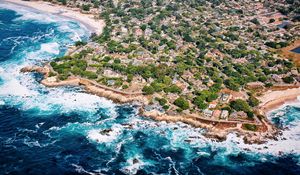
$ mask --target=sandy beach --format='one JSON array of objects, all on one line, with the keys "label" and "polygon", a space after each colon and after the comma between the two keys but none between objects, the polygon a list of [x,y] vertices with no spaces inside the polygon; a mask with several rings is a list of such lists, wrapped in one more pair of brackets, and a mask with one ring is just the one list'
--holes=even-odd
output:
[{"label": "sandy beach", "polygon": [[12,3],[21,6],[32,8],[38,11],[40,11],[44,13],[49,13],[53,15],[57,15],[71,20],[74,20],[79,22],[88,28],[92,33],[101,34],[103,29],[105,25],[104,21],[100,19],[95,19],[95,16],[92,14],[84,14],[79,11],[79,9],[67,8],[69,7],[58,5],[52,4],[48,2],[40,1],[31,1],[11,0],[4,0],[4,2],[8,3]]},{"label": "sandy beach", "polygon": [[261,111],[266,114],[276,109],[285,104],[295,102],[297,101],[297,97],[300,96],[300,88],[291,88],[293,89],[288,89],[280,91],[270,91],[266,92],[263,96],[257,98],[261,101],[261,105],[260,103],[259,107]]}]

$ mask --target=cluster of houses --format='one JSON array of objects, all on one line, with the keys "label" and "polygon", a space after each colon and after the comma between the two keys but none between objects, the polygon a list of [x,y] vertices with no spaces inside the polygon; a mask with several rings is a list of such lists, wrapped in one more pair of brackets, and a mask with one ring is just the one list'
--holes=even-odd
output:
[{"label": "cluster of houses", "polygon": [[[224,3],[215,9],[203,10],[203,15],[194,15],[198,13],[186,13],[179,10],[178,13],[185,19],[181,21],[174,16],[170,16],[163,19],[159,22],[167,26],[175,26],[183,21],[191,26],[200,26],[201,30],[211,34],[207,37],[218,42],[212,43],[223,43],[225,49],[237,48],[239,44],[245,44],[248,50],[256,50],[261,53],[265,53],[267,49],[265,45],[265,40],[255,38],[251,32],[247,32],[246,28],[256,29],[269,39],[274,39],[274,32],[285,35],[286,31],[282,25],[289,25],[290,21],[285,20],[286,16],[266,8],[260,1],[246,1],[243,6],[238,2],[231,2],[232,8]],[[162,31],[159,35],[160,40],[152,38],[156,31],[150,28],[148,24],[156,14],[150,15],[141,20],[131,16],[128,23],[123,22],[121,17],[114,14],[110,14],[110,19],[112,19],[110,39],[119,43],[126,48],[131,44],[136,45],[138,48],[130,53],[112,53],[108,52],[107,45],[94,42],[90,42],[85,46],[75,51],[78,52],[88,47],[93,49],[93,53],[90,57],[89,61],[90,65],[99,63],[92,60],[94,55],[107,55],[114,58],[107,63],[113,63],[115,57],[125,66],[130,63],[135,66],[153,64],[159,65],[161,56],[168,56],[171,61],[165,61],[165,64],[170,67],[176,65],[173,61],[176,56],[184,54],[189,48],[195,48],[195,44],[191,42],[185,42],[182,38],[175,35],[171,37],[169,34]],[[203,73],[196,78],[195,75],[199,69],[191,69],[188,71],[184,71],[180,77],[177,75],[172,78],[172,83],[176,85],[182,90],[182,94],[176,94],[172,93],[164,94],[170,104],[181,95],[193,95],[191,90],[206,90],[214,83],[209,76]],[[245,100],[249,98],[245,92],[222,91],[220,97],[209,104],[208,108],[202,111],[205,117],[216,120],[224,120],[247,119],[247,114],[241,111],[231,113],[227,110],[221,110],[220,104],[227,104],[232,100],[241,99]],[[116,81],[115,78],[119,78],[126,80],[127,76],[108,67],[102,67],[101,76],[108,77],[107,85],[114,86]],[[138,89],[140,92],[144,85],[150,84],[155,80],[150,77],[147,81],[139,75],[134,75],[133,80],[128,89]],[[208,47],[204,57],[210,58],[217,62],[228,57],[221,49],[211,48]],[[300,76],[297,70],[293,70],[286,75],[271,74],[269,77],[276,83],[282,83],[283,76],[292,75],[300,80]],[[149,50],[141,45],[137,38],[142,38],[149,41],[150,43],[158,46],[158,53],[154,54]],[[228,42],[225,34],[230,31],[228,27],[238,27],[238,30],[232,31],[240,39]],[[160,44],[161,39],[165,39],[169,41],[175,40],[176,50],[168,51],[166,44]],[[248,64],[252,57],[235,58],[231,60],[233,64]],[[261,82],[251,82],[246,85],[251,88],[260,88],[266,85]],[[145,110],[150,110],[157,109],[160,111],[164,111],[161,106],[154,104],[146,107]],[[95,67],[88,66],[88,71],[97,72]],[[274,66],[269,69],[274,72],[282,67]],[[93,2],[88,0],[77,1],[84,4]],[[131,37],[135,39],[131,43],[124,41]],[[204,65],[207,67],[213,67],[213,61]],[[191,37],[196,36],[199,32],[191,31]],[[253,24],[252,19],[257,19],[260,25]],[[233,7],[237,13],[230,14]],[[227,12],[220,16],[220,11]],[[203,21],[203,25],[199,25],[199,21]],[[144,24],[147,24],[145,28],[140,27]],[[176,111],[172,107],[170,111]],[[104,7],[100,6],[99,10]],[[275,28],[279,29],[272,31]],[[135,85],[135,88],[130,87]]]}]

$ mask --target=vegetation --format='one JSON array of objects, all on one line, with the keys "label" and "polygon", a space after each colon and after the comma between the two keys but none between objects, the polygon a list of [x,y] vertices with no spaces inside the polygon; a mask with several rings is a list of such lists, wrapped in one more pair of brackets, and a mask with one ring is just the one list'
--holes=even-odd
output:
[{"label": "vegetation", "polygon": [[90,11],[91,4],[90,6],[89,4],[87,5],[88,4],[83,4],[82,6],[82,10],[86,11]]},{"label": "vegetation", "polygon": [[[131,0],[114,3],[110,0],[91,0],[78,7],[87,12],[92,8],[101,8],[100,18],[104,20],[106,24],[101,35],[92,35],[93,45],[86,45],[86,42],[79,41],[74,44],[77,48],[81,47],[75,55],[60,57],[50,63],[54,71],[51,75],[63,80],[71,76],[79,76],[94,80],[102,84],[126,91],[134,89],[150,97],[161,97],[154,100],[165,110],[172,110],[176,108],[178,111],[187,110],[192,113],[201,113],[213,103],[217,103],[216,109],[222,109],[231,112],[243,111],[251,118],[255,117],[253,110],[259,103],[256,94],[249,93],[250,89],[244,89],[249,82],[261,82],[268,88],[280,82],[293,83],[298,79],[293,75],[289,75],[294,65],[290,60],[282,58],[275,53],[276,49],[286,47],[291,41],[293,36],[299,35],[293,26],[286,30],[284,34],[279,34],[272,38],[274,32],[281,32],[273,23],[281,19],[270,17],[266,23],[262,22],[256,10],[250,9],[254,6],[246,6],[242,4],[240,8],[236,6],[237,1],[208,0],[190,1],[180,0],[172,1],[162,0],[152,1],[148,0],[136,1]],[[268,2],[271,8],[266,10],[288,14],[298,12],[294,2],[289,2],[287,7],[281,6],[279,1],[276,7],[272,6],[273,2]],[[224,89],[243,94],[251,94],[241,99],[229,102],[221,99]],[[72,5],[71,1],[66,1],[67,5]]]},{"label": "vegetation", "polygon": [[250,131],[257,131],[257,126],[252,124],[243,124],[243,128]]},{"label": "vegetation", "polygon": [[174,106],[175,105],[182,109],[183,110],[189,109],[189,102],[182,97],[177,98],[174,102]]}]

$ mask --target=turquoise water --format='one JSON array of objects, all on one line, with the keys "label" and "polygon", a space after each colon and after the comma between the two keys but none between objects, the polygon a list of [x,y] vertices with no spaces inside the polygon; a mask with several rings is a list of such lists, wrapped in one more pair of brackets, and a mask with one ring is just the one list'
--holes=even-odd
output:
[{"label": "turquoise water", "polygon": [[[300,174],[300,161],[299,157],[300,149],[300,111],[296,104],[285,107],[271,114],[270,118],[278,127],[287,128],[280,137],[278,141],[271,141],[262,145],[245,145],[242,139],[233,134],[229,135],[227,141],[217,142],[207,139],[202,135],[205,131],[201,129],[196,129],[182,123],[170,124],[163,122],[156,122],[138,115],[137,107],[133,105],[117,105],[107,99],[87,94],[80,88],[73,87],[57,88],[47,88],[39,84],[41,76],[37,74],[23,74],[18,72],[25,65],[40,64],[66,52],[67,46],[78,40],[87,40],[89,33],[84,27],[75,22],[65,20],[56,16],[47,15],[6,4],[0,4],[0,11],[0,144],[0,174],[161,174],[283,174]],[[18,8],[18,13],[14,12]]]}]

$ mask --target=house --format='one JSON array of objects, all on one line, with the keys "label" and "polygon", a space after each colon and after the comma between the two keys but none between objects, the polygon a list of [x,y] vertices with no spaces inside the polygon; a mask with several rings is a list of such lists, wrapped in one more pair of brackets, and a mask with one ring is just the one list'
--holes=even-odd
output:
[{"label": "house", "polygon": [[218,119],[221,114],[221,110],[214,110],[212,116],[214,117],[212,118]]},{"label": "house", "polygon": [[208,109],[205,109],[203,112],[205,116],[210,117],[213,115],[213,111]]},{"label": "house", "polygon": [[221,96],[221,101],[226,103],[227,102],[230,100],[231,96],[230,94],[223,93]]},{"label": "house", "polygon": [[222,110],[221,112],[220,119],[222,119],[226,120],[227,119],[229,115],[229,111],[225,110]]},{"label": "house", "polygon": [[264,88],[264,83],[260,82],[249,82],[251,83],[247,83],[246,86],[247,88],[251,89],[255,89]]},{"label": "house", "polygon": [[115,80],[108,80],[107,83],[108,86],[113,86],[115,84]]},{"label": "house", "polygon": [[211,109],[216,108],[217,104],[217,101],[214,101],[210,103],[208,108]]},{"label": "house", "polygon": [[282,80],[280,76],[276,74],[272,74],[271,76],[274,81],[278,82],[282,82]]},{"label": "house", "polygon": [[237,111],[239,112],[235,112],[231,114],[231,117],[236,119],[241,118],[247,118],[247,114],[246,113],[242,111]]}]

